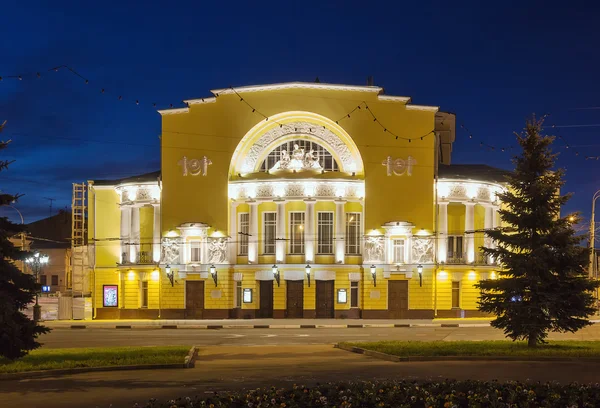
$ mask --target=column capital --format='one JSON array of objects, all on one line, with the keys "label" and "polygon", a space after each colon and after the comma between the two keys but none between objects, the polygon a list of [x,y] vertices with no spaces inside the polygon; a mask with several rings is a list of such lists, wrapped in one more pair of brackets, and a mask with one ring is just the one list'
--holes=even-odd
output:
[{"label": "column capital", "polygon": [[480,203],[476,202],[468,201],[469,202],[464,202],[464,205],[467,206],[474,206]]},{"label": "column capital", "polygon": [[347,200],[341,199],[336,199],[333,201],[337,204],[343,204],[347,202]]},{"label": "column capital", "polygon": [[451,202],[447,200],[443,200],[445,201],[438,201],[438,205],[447,205]]}]

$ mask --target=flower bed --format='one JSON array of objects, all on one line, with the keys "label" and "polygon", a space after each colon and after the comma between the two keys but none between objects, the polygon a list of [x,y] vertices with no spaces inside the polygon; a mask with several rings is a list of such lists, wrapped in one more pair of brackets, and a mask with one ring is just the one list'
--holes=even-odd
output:
[{"label": "flower bed", "polygon": [[330,383],[313,387],[299,386],[284,389],[266,388],[239,393],[216,394],[210,397],[185,398],[163,403],[151,400],[144,408],[178,407],[243,407],[248,408],[271,407],[285,408],[306,407],[335,407],[342,408],[387,407],[443,408],[456,407],[520,407],[600,407],[600,385],[593,385],[542,383],[459,381],[448,381],[434,382],[415,382],[401,381],[379,382]]}]

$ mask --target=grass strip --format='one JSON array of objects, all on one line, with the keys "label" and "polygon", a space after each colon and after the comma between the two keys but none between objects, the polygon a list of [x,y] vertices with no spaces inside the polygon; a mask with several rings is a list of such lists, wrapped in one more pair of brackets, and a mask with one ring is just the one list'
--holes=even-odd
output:
[{"label": "grass strip", "polygon": [[402,357],[419,356],[433,357],[438,356],[506,356],[571,357],[575,358],[586,357],[595,357],[600,358],[600,341],[552,341],[534,348],[529,348],[525,342],[502,341],[433,341],[429,342],[409,341],[381,341],[377,342],[346,342],[342,344]]},{"label": "grass strip", "polygon": [[155,364],[164,364],[183,363],[190,348],[189,346],[169,346],[167,347],[122,347],[88,348],[42,349],[35,350],[23,358],[13,361],[0,358],[0,373],[11,373],[57,369],[64,369],[86,367],[97,367]]}]

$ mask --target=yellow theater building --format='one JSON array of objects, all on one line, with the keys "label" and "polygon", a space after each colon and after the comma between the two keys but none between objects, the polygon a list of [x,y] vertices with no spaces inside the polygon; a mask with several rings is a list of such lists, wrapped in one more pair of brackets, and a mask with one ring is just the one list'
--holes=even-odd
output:
[{"label": "yellow theater building", "polygon": [[452,146],[455,139],[455,116],[436,107],[413,104],[409,97],[389,96],[378,86],[353,86],[316,83],[286,83],[213,90],[211,97],[187,100],[185,108],[162,110],[161,169],[155,173],[118,180],[88,181],[88,232],[94,317],[98,319],[155,318],[390,318],[477,317],[478,290],[474,286],[479,280],[495,278],[495,260],[484,257],[479,248],[493,243],[484,241],[483,230],[499,224],[497,192],[502,189],[505,172],[485,165],[451,165]]}]

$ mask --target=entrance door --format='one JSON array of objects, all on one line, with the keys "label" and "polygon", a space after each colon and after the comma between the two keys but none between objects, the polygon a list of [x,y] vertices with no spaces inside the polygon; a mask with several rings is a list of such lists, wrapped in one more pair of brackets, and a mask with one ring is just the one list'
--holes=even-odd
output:
[{"label": "entrance door", "polygon": [[286,281],[287,287],[287,314],[286,314],[288,318],[303,318],[303,281]]},{"label": "entrance door", "polygon": [[334,318],[334,281],[324,281],[316,280],[316,318]]},{"label": "entrance door", "polygon": [[203,319],[204,301],[204,281],[186,281],[185,285],[186,289],[186,310],[185,314],[186,318],[193,319]]},{"label": "entrance door", "polygon": [[257,316],[259,318],[273,318],[273,280],[268,281],[260,281],[260,291],[259,308]]},{"label": "entrance door", "polygon": [[407,318],[408,304],[408,281],[388,281],[388,289],[389,293],[388,298],[388,307],[390,314],[390,318],[399,319]]}]

